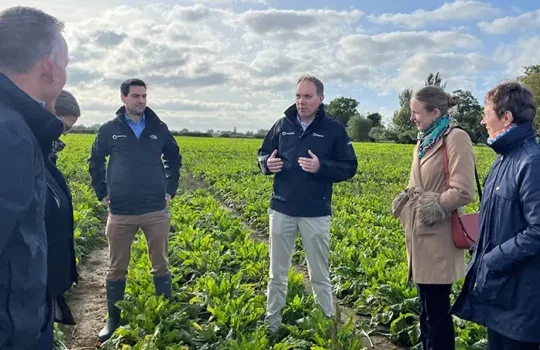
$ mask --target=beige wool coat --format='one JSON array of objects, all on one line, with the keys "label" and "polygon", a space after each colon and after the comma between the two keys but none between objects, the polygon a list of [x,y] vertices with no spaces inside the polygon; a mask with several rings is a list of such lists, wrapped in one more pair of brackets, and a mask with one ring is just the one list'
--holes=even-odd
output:
[{"label": "beige wool coat", "polygon": [[[462,212],[461,207],[473,201],[475,178],[474,171],[475,157],[472,143],[467,133],[461,129],[451,128],[446,132],[444,137],[425,153],[422,159],[418,159],[418,144],[415,148],[408,187],[393,200],[392,207],[393,215],[399,218],[404,228],[409,271],[409,279],[418,284],[450,284],[464,277],[465,271],[465,250],[456,248],[453,241],[450,216],[452,211],[457,209]],[[444,170],[443,139],[445,143],[448,154],[450,178],[450,188],[448,190]]]}]

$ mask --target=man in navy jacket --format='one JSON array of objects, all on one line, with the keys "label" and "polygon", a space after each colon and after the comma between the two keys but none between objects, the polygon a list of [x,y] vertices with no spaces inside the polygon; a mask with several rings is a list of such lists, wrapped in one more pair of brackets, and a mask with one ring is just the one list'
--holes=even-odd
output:
[{"label": "man in navy jacket", "polygon": [[[99,334],[99,340],[103,342],[110,338],[119,322],[120,311],[114,304],[123,298],[132,243],[137,231],[141,228],[147,239],[154,283],[157,294],[171,297],[172,289],[167,256],[170,221],[167,204],[174,196],[178,186],[181,164],[181,158],[176,141],[165,123],[160,120],[154,111],[146,106],[146,84],[138,79],[130,79],[121,84],[121,98],[124,104],[116,113],[116,118],[101,126],[92,148],[89,165],[93,186],[98,198],[108,207],[109,213],[106,230],[109,246],[109,264],[107,272],[107,298],[109,318],[106,325]],[[109,156],[108,169],[105,165],[106,156]]]},{"label": "man in navy jacket", "polygon": [[314,76],[304,75],[299,79],[296,89],[296,103],[287,109],[284,116],[276,122],[266,136],[258,154],[259,167],[265,175],[274,175],[274,189],[270,203],[270,278],[268,286],[267,314],[266,319],[270,331],[277,332],[281,324],[281,309],[285,306],[289,270],[296,237],[300,231],[308,263],[309,273],[315,299],[327,317],[333,316],[332,289],[329,274],[329,255],[332,184],[352,178],[357,171],[357,159],[352,145],[344,127],[340,122],[327,116],[323,105],[324,93],[323,83]]},{"label": "man in navy jacket", "polygon": [[41,331],[46,325],[52,310],[46,303],[47,261],[47,238],[44,217],[45,213],[46,183],[44,160],[48,155],[52,142],[60,136],[63,130],[63,123],[44,108],[45,102],[56,99],[66,82],[66,68],[69,60],[67,46],[62,34],[63,24],[53,17],[36,9],[24,7],[15,7],[0,12],[0,150],[0,163],[2,167],[0,174],[0,349],[27,349],[33,346]]}]

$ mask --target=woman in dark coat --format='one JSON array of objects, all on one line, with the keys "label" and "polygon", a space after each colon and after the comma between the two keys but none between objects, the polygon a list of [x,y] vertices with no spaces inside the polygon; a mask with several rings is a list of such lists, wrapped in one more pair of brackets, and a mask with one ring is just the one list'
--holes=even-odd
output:
[{"label": "woman in dark coat", "polygon": [[[64,297],[64,293],[77,283],[77,274],[74,244],[74,225],[72,201],[70,190],[62,174],[56,166],[56,153],[64,147],[62,142],[58,140],[51,145],[51,155],[50,159],[45,160],[47,187],[45,214],[45,221],[47,236],[47,265],[47,314],[46,323],[43,328],[42,333],[35,346],[35,350],[52,350],[54,342],[53,331],[55,322],[71,325],[75,323]],[[54,105],[54,110],[50,108],[64,124],[64,133],[68,131],[75,123],[80,115],[80,110],[76,100],[68,91],[62,91]]]},{"label": "woman in dark coat", "polygon": [[453,308],[453,313],[462,318],[488,327],[489,350],[538,350],[540,343],[540,148],[535,139],[535,131],[532,123],[536,113],[534,98],[529,90],[516,82],[503,82],[486,94],[483,122],[490,136],[487,144],[498,154],[486,180],[481,205],[479,223],[479,238],[467,270],[464,287]]}]

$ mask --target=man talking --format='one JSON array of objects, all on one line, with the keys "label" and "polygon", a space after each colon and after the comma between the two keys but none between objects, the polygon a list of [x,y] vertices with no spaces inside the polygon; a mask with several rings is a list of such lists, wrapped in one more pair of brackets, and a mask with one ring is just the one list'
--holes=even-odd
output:
[{"label": "man talking", "polygon": [[308,264],[308,269],[315,299],[327,317],[333,316],[332,289],[329,273],[329,256],[332,184],[352,178],[356,174],[357,162],[354,150],[344,127],[340,122],[327,116],[323,105],[324,93],[323,83],[315,77],[305,74],[298,80],[296,88],[296,103],[287,109],[284,116],[276,122],[266,136],[258,154],[259,165],[264,174],[269,175],[275,174],[273,190],[270,206],[270,273],[266,319],[270,332],[278,332],[281,322],[281,309],[285,306],[288,281],[288,274],[297,234],[300,232]]}]

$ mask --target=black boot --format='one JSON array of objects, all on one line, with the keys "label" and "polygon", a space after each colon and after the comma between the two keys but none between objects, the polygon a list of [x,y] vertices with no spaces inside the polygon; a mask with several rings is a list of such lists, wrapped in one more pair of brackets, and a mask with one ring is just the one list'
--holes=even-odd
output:
[{"label": "black boot", "polygon": [[99,333],[98,339],[102,343],[106,341],[110,338],[117,327],[120,320],[120,309],[115,306],[115,303],[123,299],[126,285],[126,280],[111,281],[107,280],[106,286],[107,292],[107,300],[108,318],[105,326]]},{"label": "black boot", "polygon": [[172,294],[172,291],[171,276],[169,273],[168,275],[158,276],[154,276],[153,279],[155,287],[156,293],[158,295],[162,295],[166,297],[167,298],[171,298]]}]

